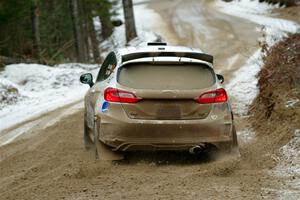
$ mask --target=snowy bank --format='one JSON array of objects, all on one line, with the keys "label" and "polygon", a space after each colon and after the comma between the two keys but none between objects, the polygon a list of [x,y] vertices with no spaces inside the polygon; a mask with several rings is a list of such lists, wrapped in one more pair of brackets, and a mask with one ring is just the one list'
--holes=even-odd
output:
[{"label": "snowy bank", "polygon": [[276,168],[276,174],[280,176],[282,176],[289,175],[300,176],[300,129],[296,129],[293,138],[287,144],[280,148],[280,156],[279,160],[278,165]]},{"label": "snowy bank", "polygon": [[[92,72],[95,76],[99,69],[100,65],[70,64],[63,64],[52,67],[44,65],[32,64],[19,64],[6,66],[4,71],[0,72],[0,136],[2,131],[15,125],[36,117],[82,99],[89,87],[80,83],[79,80],[80,75],[87,72]],[[155,25],[155,20],[160,20],[159,16],[151,10],[147,8],[143,1],[134,1],[137,5],[134,6],[136,24],[139,37],[130,42],[129,45],[136,46],[143,45],[147,42],[156,41],[162,39],[158,35],[151,31],[151,27]],[[116,27],[111,37],[104,41],[100,45],[102,59],[106,56],[108,52],[114,49],[126,46],[125,35],[125,25],[119,27]],[[94,18],[95,29],[99,32],[102,29],[98,18]],[[120,3],[119,15],[118,17],[124,20],[123,15],[123,10]],[[16,137],[16,134],[7,140],[10,141]]]},{"label": "snowy bank", "polygon": [[299,29],[299,26],[294,22],[288,20],[277,18],[276,17],[272,15],[272,10],[279,7],[279,4],[275,5],[269,4],[265,2],[261,3],[257,0],[233,0],[232,2],[228,3],[225,2],[221,0],[217,0],[216,5],[223,13],[234,16],[246,19],[255,23],[263,26],[267,26],[274,29],[278,29],[282,31],[294,33]]},{"label": "snowy bank", "polygon": [[[299,30],[299,26],[297,23],[272,16],[272,10],[278,7],[278,5],[272,5],[265,3],[261,3],[257,0],[243,0],[239,1],[235,0],[229,3],[219,0],[216,1],[216,6],[221,12],[248,20],[258,24],[258,31],[260,29],[265,38],[263,38],[268,46],[272,46],[279,41],[289,33],[294,33]],[[247,115],[248,106],[252,103],[258,92],[257,83],[257,75],[263,65],[263,54],[259,48],[246,62],[246,64],[239,69],[234,75],[234,78],[225,86],[230,92],[235,99],[233,103],[233,108],[235,113],[239,115]]]},{"label": "snowy bank", "polygon": [[[294,33],[299,31],[299,25],[293,22],[279,19],[271,17],[272,13],[272,6],[265,3],[260,6],[257,5],[259,1],[242,0],[244,1],[235,1],[232,3],[226,3],[219,1],[217,3],[219,8],[222,12],[247,19],[254,22],[263,27],[261,30],[264,36],[265,43],[270,47],[280,41],[290,33]],[[228,89],[235,98],[234,107],[235,113],[242,115],[247,115],[248,105],[250,105],[258,93],[257,82],[257,75],[263,66],[263,58],[264,54],[259,48],[248,60],[245,65],[236,72],[235,76],[227,86]],[[273,158],[278,161],[275,169],[270,172],[272,175],[288,177],[292,177],[290,181],[289,180],[284,184],[288,184],[291,188],[295,188],[295,191],[299,189],[300,163],[300,130],[299,128],[294,131],[294,137],[285,145],[279,149],[279,157]],[[291,99],[285,103],[285,107],[288,109],[294,106],[299,100],[297,99]],[[291,194],[286,194],[279,190],[279,194],[282,199],[290,198]]]},{"label": "snowy bank", "polygon": [[80,84],[79,79],[80,75],[88,71],[99,68],[99,65],[68,64],[64,64],[53,67],[35,64],[18,64],[6,66],[4,71],[0,72],[0,100],[1,98],[0,107],[0,131],[9,127],[37,116],[81,99],[87,90],[88,86]]}]

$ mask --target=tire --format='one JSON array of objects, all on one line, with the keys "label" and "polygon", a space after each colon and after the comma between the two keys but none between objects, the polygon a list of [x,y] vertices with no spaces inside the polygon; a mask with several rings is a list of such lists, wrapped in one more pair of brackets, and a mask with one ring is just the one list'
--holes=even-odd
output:
[{"label": "tire", "polygon": [[234,125],[233,124],[232,136],[233,134],[232,148],[238,148],[238,143],[236,130]]},{"label": "tire", "polygon": [[231,154],[235,155],[239,157],[240,157],[239,147],[238,146],[238,142],[236,130],[234,125],[233,124],[232,135],[233,139],[232,141],[231,150]]},{"label": "tire", "polygon": [[217,155],[229,155],[238,156],[239,158],[240,154],[239,152],[237,136],[235,127],[233,124],[232,133],[232,139],[230,141],[226,142],[222,142],[218,144],[218,151]]},{"label": "tire", "polygon": [[93,129],[94,134],[95,150],[96,148],[95,153],[95,159],[106,161],[121,160],[125,159],[123,158],[125,157],[121,154],[113,151],[112,150],[109,146],[105,145],[102,141],[99,140],[99,123],[97,119],[96,122],[94,124],[94,131]]},{"label": "tire", "polygon": [[90,150],[91,149],[95,146],[93,142],[90,137],[89,132],[90,131],[87,125],[86,119],[84,116],[84,128],[83,132],[84,146],[86,150]]}]

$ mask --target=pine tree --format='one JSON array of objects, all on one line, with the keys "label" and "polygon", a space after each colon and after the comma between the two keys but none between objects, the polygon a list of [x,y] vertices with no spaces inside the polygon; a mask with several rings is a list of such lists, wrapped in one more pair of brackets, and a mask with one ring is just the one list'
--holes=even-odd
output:
[{"label": "pine tree", "polygon": [[[75,61],[82,62],[93,61],[100,62],[99,44],[100,40],[103,40],[110,36],[114,27],[111,20],[111,16],[114,15],[113,6],[116,0],[21,0],[0,0],[0,56],[7,61],[11,62],[15,60],[29,60],[41,61],[49,64],[57,62]],[[93,18],[99,16],[102,26],[101,36],[95,30]]]}]

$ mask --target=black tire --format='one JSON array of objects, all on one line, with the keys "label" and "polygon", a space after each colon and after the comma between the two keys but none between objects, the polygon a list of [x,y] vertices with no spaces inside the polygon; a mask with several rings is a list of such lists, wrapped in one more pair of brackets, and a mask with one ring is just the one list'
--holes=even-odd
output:
[{"label": "black tire", "polygon": [[233,124],[232,137],[233,135],[232,148],[238,148],[238,142],[236,130],[234,125]]},{"label": "black tire", "polygon": [[97,126],[98,126],[97,121],[95,121],[93,131],[94,140],[95,148],[95,159],[99,159],[101,155],[100,156],[101,152],[100,152],[101,150],[99,148],[99,142],[100,144],[99,137],[99,132]]},{"label": "black tire", "polygon": [[86,150],[91,150],[89,149],[94,148],[94,144],[90,137],[89,132],[90,131],[87,125],[87,123],[85,117],[84,118],[84,128],[83,132],[84,132],[83,136],[84,142],[84,146]]},{"label": "black tire", "polygon": [[239,147],[238,146],[238,142],[236,130],[234,124],[233,126],[232,133],[233,141],[232,139],[231,153],[239,157],[240,157]]},{"label": "black tire", "polygon": [[235,127],[233,124],[232,133],[232,140],[227,142],[222,142],[218,144],[218,150],[219,150],[217,154],[223,155],[224,154],[235,155],[239,156],[240,155],[239,151],[238,144],[237,136]]},{"label": "black tire", "polygon": [[112,149],[101,141],[99,139],[99,133],[100,135],[98,128],[99,127],[98,120],[96,120],[94,124],[94,131],[93,129],[94,135],[95,153],[95,159],[100,160],[111,161],[116,160],[120,160],[124,159],[124,156],[122,154],[115,152],[112,151]]}]

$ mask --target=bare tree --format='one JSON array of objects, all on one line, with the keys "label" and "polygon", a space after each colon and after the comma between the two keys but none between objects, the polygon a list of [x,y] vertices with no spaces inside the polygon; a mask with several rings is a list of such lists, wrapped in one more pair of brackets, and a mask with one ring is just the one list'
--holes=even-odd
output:
[{"label": "bare tree", "polygon": [[74,42],[76,51],[77,61],[78,62],[85,62],[85,56],[84,47],[81,30],[82,30],[80,20],[78,4],[78,0],[69,0],[72,19],[73,25],[73,29],[75,41]]},{"label": "bare tree", "polygon": [[99,47],[99,43],[96,33],[95,28],[93,22],[93,18],[89,18],[89,32],[91,39],[92,46],[93,50],[94,62],[99,63],[101,62]]},{"label": "bare tree", "polygon": [[101,62],[100,56],[99,45],[99,41],[96,34],[93,18],[92,9],[91,3],[88,0],[83,6],[83,10],[85,14],[86,33],[86,34],[89,39],[88,41],[90,45],[90,48],[92,51],[94,62],[99,63]]},{"label": "bare tree", "polygon": [[91,62],[92,56],[91,57],[92,50],[91,52],[92,48],[91,39],[89,33],[89,26],[88,21],[89,16],[88,14],[87,5],[89,1],[85,0],[78,0],[78,4],[80,16],[80,28],[82,39],[83,50],[82,51],[84,54],[84,58],[86,62]]},{"label": "bare tree", "polygon": [[132,0],[123,0],[123,5],[125,21],[126,34],[126,38],[127,42],[128,42],[134,38],[138,36],[137,35],[135,24],[134,14]]},{"label": "bare tree", "polygon": [[32,29],[32,33],[33,49],[33,53],[35,57],[39,60],[41,57],[41,47],[40,30],[39,28],[40,24],[40,19],[39,21],[40,12],[39,7],[38,0],[33,0],[31,4],[31,13]]}]

